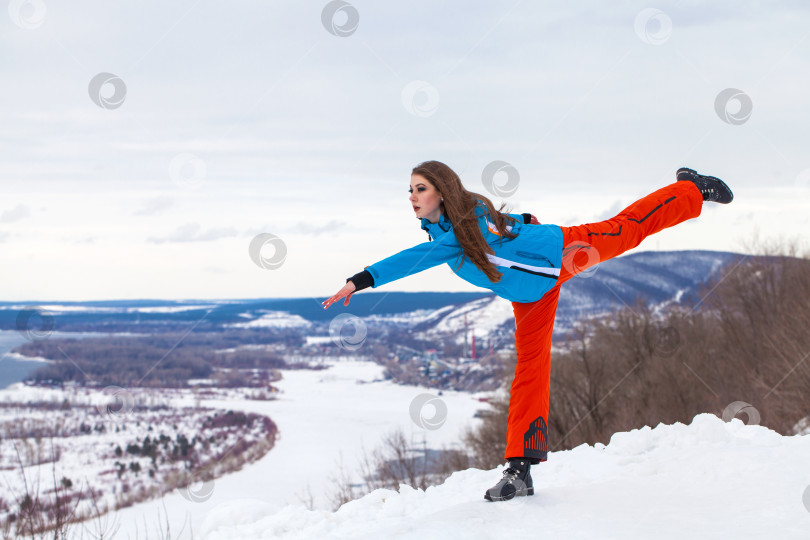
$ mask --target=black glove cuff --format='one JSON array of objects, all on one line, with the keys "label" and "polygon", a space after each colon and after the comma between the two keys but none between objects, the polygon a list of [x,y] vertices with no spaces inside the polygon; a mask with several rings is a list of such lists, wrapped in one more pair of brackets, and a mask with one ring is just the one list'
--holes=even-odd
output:
[{"label": "black glove cuff", "polygon": [[529,213],[522,213],[521,215],[523,216],[524,220],[524,224],[529,224],[531,221],[531,214]]},{"label": "black glove cuff", "polygon": [[351,277],[346,279],[346,282],[351,281],[355,284],[357,291],[370,287],[374,287],[374,281],[372,275],[366,270],[364,270]]}]

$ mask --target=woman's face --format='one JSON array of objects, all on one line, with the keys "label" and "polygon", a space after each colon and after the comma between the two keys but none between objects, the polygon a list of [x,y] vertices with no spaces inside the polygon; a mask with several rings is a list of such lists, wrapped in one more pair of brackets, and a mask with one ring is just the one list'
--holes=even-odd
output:
[{"label": "woman's face", "polygon": [[410,195],[409,199],[418,218],[426,218],[433,223],[437,223],[441,215],[440,207],[441,195],[431,183],[421,175],[415,174],[411,178],[410,187],[409,191]]}]

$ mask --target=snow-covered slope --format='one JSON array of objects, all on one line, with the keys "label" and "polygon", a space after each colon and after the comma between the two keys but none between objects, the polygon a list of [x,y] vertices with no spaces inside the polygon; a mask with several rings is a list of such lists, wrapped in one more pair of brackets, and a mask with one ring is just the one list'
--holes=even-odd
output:
[{"label": "snow-covered slope", "polygon": [[411,538],[429,539],[578,538],[653,539],[753,538],[810,539],[810,436],[784,437],[764,427],[744,424],[737,418],[727,423],[713,415],[700,413],[688,426],[678,423],[614,434],[608,445],[581,446],[569,451],[552,452],[547,463],[532,467],[536,495],[498,503],[484,501],[483,492],[500,478],[502,467],[489,471],[471,469],[455,473],[444,484],[420,491],[401,484],[399,491],[377,490],[340,508],[337,512],[310,511],[302,506],[287,506],[275,513],[263,502],[235,499],[210,510],[200,533],[205,539],[294,538]]},{"label": "snow-covered slope", "polygon": [[[651,306],[698,299],[700,287],[742,256],[730,253],[706,251],[680,251],[676,252],[641,252],[605,261],[592,269],[573,278],[562,287],[555,322],[555,335],[570,330],[573,323],[583,318],[611,312],[624,306],[632,306],[638,297]],[[493,295],[437,310],[424,320],[412,320],[418,336],[428,337],[453,336],[457,344],[464,341],[465,315],[469,333],[474,333],[478,340],[510,334],[514,331],[514,318],[512,304],[507,300]],[[407,314],[399,318],[405,321]]]},{"label": "snow-covered slope", "polygon": [[507,300],[493,295],[465,303],[453,309],[446,308],[435,312],[433,316],[420,323],[418,327],[424,331],[417,333],[418,337],[436,338],[445,335],[453,335],[457,343],[464,342],[464,331],[465,319],[470,331],[477,339],[486,338],[503,326],[511,324],[510,330],[514,330],[514,319],[512,303]]}]

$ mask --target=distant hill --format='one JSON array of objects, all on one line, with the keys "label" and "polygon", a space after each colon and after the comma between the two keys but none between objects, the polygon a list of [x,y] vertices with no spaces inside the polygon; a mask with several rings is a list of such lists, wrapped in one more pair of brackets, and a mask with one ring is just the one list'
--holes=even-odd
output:
[{"label": "distant hill", "polygon": [[638,298],[651,306],[671,301],[688,303],[699,300],[700,287],[718,275],[729,265],[734,264],[747,256],[727,252],[688,250],[675,251],[642,252],[612,259],[598,265],[591,275],[587,273],[582,277],[576,276],[562,287],[557,316],[558,325],[567,325],[583,316],[603,313],[625,305],[632,306]]},{"label": "distant hill", "polygon": [[[510,303],[486,291],[457,293],[429,292],[411,293],[369,289],[356,294],[348,307],[336,302],[328,311],[322,308],[323,297],[232,300],[118,300],[83,302],[0,302],[0,329],[15,329],[20,311],[30,306],[42,307],[53,319],[54,329],[64,331],[158,331],[162,327],[186,328],[191,324],[199,324],[199,330],[214,330],[232,325],[269,326],[304,326],[331,320],[338,314],[347,312],[362,318],[370,318],[377,323],[409,326],[419,331],[459,331],[464,312],[474,323],[479,337],[497,329],[508,332],[514,329]],[[680,301],[697,300],[700,286],[745,256],[727,252],[695,251],[641,252],[600,263],[594,270],[573,278],[563,286],[557,314],[557,330],[565,328],[581,317],[607,312],[621,306],[634,304],[637,298],[651,305]]]},{"label": "distant hill", "polygon": [[[637,300],[650,306],[657,306],[674,302],[690,303],[700,301],[700,287],[746,256],[732,253],[708,251],[671,251],[667,252],[644,252],[609,260],[580,275],[576,276],[563,285],[558,306],[554,331],[559,334],[571,328],[574,322],[583,318],[608,313],[624,306],[634,306]],[[464,340],[464,324],[473,329],[477,339],[514,332],[514,321],[512,303],[493,294],[461,305],[438,310],[429,317],[414,321],[414,329],[428,336],[455,334],[457,343]]]}]

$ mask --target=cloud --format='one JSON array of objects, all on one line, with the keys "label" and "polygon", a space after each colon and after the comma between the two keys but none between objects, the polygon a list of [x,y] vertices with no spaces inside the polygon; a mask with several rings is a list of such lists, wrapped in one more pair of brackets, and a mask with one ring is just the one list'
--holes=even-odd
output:
[{"label": "cloud", "polygon": [[626,205],[623,204],[621,200],[616,200],[609,208],[598,215],[594,221],[602,221],[607,220],[616,216]]},{"label": "cloud", "polygon": [[7,210],[0,214],[0,222],[5,223],[9,223],[13,222],[18,221],[30,215],[29,209],[25,205],[19,204],[15,208],[11,210]]},{"label": "cloud", "polygon": [[173,243],[204,242],[211,241],[229,237],[237,236],[237,231],[233,228],[219,228],[202,230],[198,223],[189,223],[177,228],[167,236],[162,238],[154,237],[150,237],[146,240],[153,243]]},{"label": "cloud", "polygon": [[221,267],[213,266],[206,266],[202,268],[203,271],[216,274],[225,274],[230,273],[232,272]]},{"label": "cloud", "polygon": [[95,244],[98,237],[90,235],[86,235],[82,236],[63,236],[58,239],[62,243],[85,244]]},{"label": "cloud", "polygon": [[318,236],[326,232],[333,232],[344,227],[347,224],[343,221],[331,220],[324,224],[317,224],[310,222],[305,223],[300,221],[296,226],[296,232],[314,236]]},{"label": "cloud", "polygon": [[133,215],[147,216],[159,214],[174,205],[174,199],[166,197],[159,198],[150,199],[144,202],[140,209],[136,210]]}]

